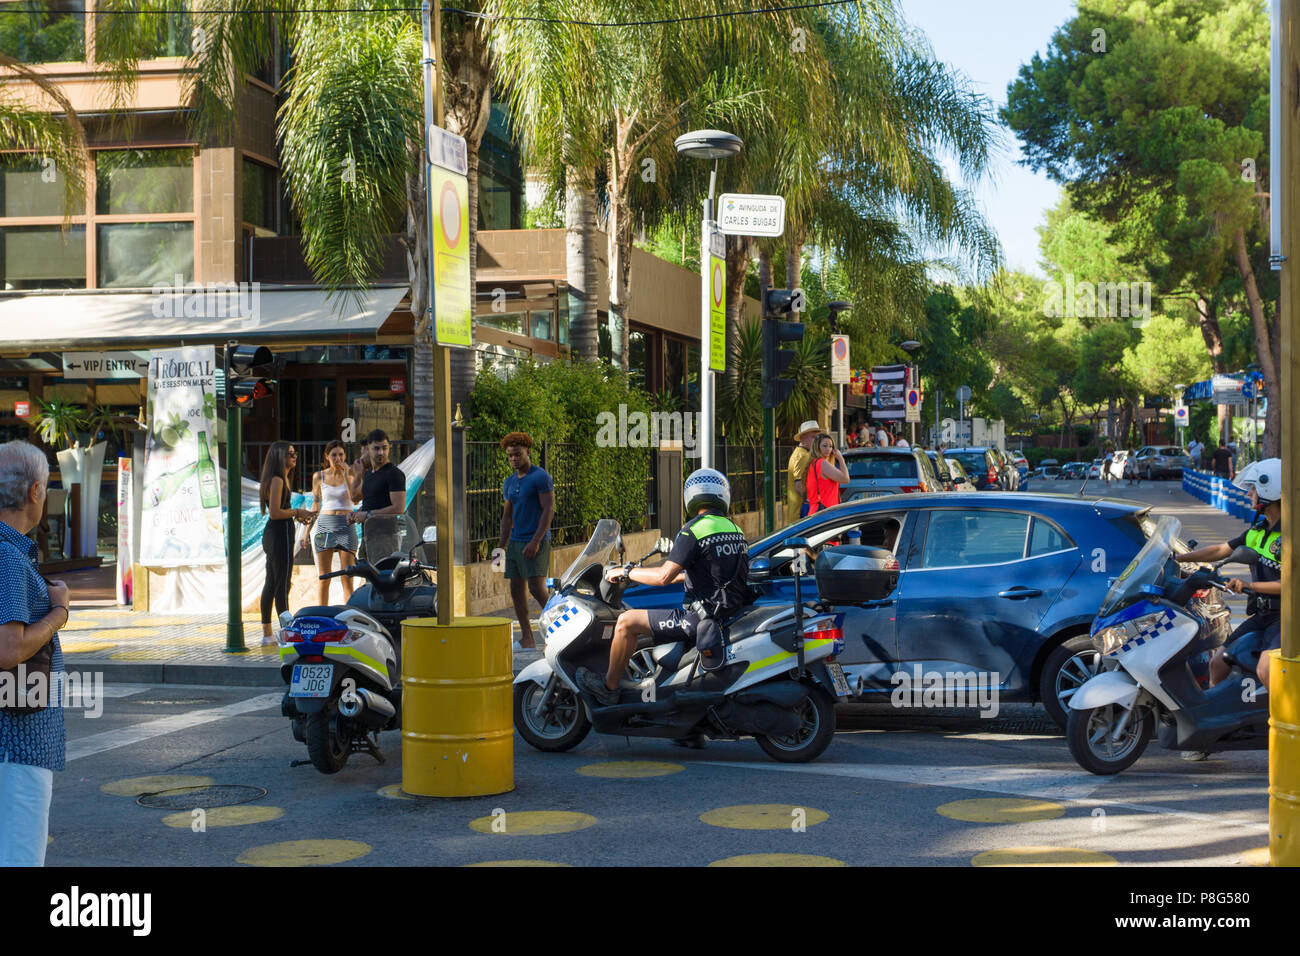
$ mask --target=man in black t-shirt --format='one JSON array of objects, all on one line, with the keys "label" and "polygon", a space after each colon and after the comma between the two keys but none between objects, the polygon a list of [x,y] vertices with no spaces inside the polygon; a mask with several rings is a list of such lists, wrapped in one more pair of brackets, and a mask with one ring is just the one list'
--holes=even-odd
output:
[{"label": "man in black t-shirt", "polygon": [[[349,521],[359,524],[374,516],[393,515],[403,515],[406,509],[406,486],[404,473],[388,459],[390,448],[388,436],[382,430],[376,429],[366,436],[363,455],[353,466],[355,477],[360,479],[360,494],[352,496],[354,503],[360,503],[361,507],[349,516]],[[387,555],[376,555],[379,559]]]},{"label": "man in black t-shirt", "polygon": [[1217,447],[1212,456],[1212,465],[1215,476],[1230,479],[1234,477],[1232,465],[1232,456],[1223,439],[1220,439]]},{"label": "man in black t-shirt", "polygon": [[[625,575],[634,582],[659,587],[685,579],[684,607],[664,610],[631,609],[620,614],[615,628],[607,673],[603,676],[585,668],[578,668],[578,684],[606,707],[618,702],[620,681],[641,635],[650,633],[656,645],[694,640],[703,619],[719,620],[730,616],[752,600],[748,586],[748,546],[743,532],[726,515],[731,500],[727,477],[712,469],[698,469],[688,477],[683,487],[686,512],[694,516],[681,529],[666,560],[656,568],[610,568],[606,578],[613,582]],[[699,647],[706,670],[719,666],[725,653],[720,638],[716,646]]]}]

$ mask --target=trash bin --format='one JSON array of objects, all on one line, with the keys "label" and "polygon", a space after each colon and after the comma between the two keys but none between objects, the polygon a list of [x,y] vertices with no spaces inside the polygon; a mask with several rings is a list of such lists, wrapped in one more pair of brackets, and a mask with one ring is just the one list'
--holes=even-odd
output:
[{"label": "trash bin", "polygon": [[406,793],[425,796],[458,797],[487,795],[513,791],[512,632],[509,618],[465,617],[443,626],[434,618],[407,619],[402,625],[402,788]]}]

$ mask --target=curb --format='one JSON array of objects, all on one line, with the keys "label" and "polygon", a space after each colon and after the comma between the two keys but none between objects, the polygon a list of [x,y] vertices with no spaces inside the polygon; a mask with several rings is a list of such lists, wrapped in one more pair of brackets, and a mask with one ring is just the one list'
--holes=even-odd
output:
[{"label": "curb", "polygon": [[[175,663],[123,663],[86,660],[76,662],[78,670],[102,673],[105,681],[112,683],[181,684],[238,687],[266,687],[281,688],[285,686],[278,664],[269,665],[230,666]],[[512,662],[512,673],[517,676],[523,668],[542,657],[539,652],[514,655]]]}]

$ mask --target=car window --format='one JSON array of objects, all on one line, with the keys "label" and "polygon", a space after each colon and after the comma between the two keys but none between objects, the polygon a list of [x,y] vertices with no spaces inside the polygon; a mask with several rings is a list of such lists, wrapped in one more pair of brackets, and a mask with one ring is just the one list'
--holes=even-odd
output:
[{"label": "car window", "polygon": [[963,465],[968,473],[982,472],[987,470],[984,453],[955,453],[952,457]]},{"label": "car window", "polygon": [[[834,520],[802,531],[802,535],[809,543],[809,547],[814,550],[831,542],[842,544],[847,543],[847,534],[855,528],[861,536],[860,545],[886,548],[892,551],[896,550],[902,525],[903,515],[897,514],[874,515],[865,520],[860,516],[839,516]],[[768,556],[773,565],[794,556],[794,548],[775,548]]]},{"label": "car window", "polygon": [[1180,448],[1168,447],[1159,449],[1159,454],[1166,456],[1177,456],[1182,454],[1182,450]]},{"label": "car window", "polygon": [[946,463],[939,460],[936,452],[927,452],[926,456],[937,476],[944,481],[951,481],[952,477]]},{"label": "car window", "polygon": [[1074,547],[1073,542],[1057,527],[1049,521],[1040,517],[1034,517],[1031,531],[1029,555],[1034,556],[1054,553]]},{"label": "car window", "polygon": [[931,512],[922,557],[922,568],[937,568],[995,564],[1018,560],[1024,558],[1029,516],[1010,512],[988,511],[973,512],[937,510]]},{"label": "car window", "polygon": [[850,479],[897,479],[917,477],[917,461],[911,454],[889,455],[872,454],[847,457]]}]

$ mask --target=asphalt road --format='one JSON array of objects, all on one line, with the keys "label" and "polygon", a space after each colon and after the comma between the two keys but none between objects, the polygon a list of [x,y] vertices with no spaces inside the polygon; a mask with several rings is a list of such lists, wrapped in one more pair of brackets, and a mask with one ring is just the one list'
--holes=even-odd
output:
[{"label": "asphalt road", "polygon": [[[385,733],[386,764],[358,754],[333,777],[290,762],[307,756],[279,712],[279,693],[262,689],[173,685],[109,684],[100,716],[68,710],[69,768],[55,778],[48,866],[150,866],[314,863],[440,865],[530,861],[577,865],[700,865],[724,861],[960,866],[1029,862],[1244,866],[1267,861],[1267,753],[1222,754],[1202,763],[1188,763],[1153,744],[1135,766],[1117,777],[1096,777],[1080,770],[1039,706],[1004,704],[995,720],[952,711],[910,713],[879,705],[840,707],[838,735],[825,755],[809,765],[783,765],[768,759],[753,741],[715,742],[700,752],[653,741],[591,736],[569,754],[541,754],[515,737],[514,791],[492,797],[439,800],[402,798],[400,737]],[[1239,524],[1190,504],[1171,482],[1110,491],[1115,496],[1140,497],[1212,534]],[[249,801],[217,809],[225,799]],[[1049,490],[1077,490],[1054,481]]]}]

